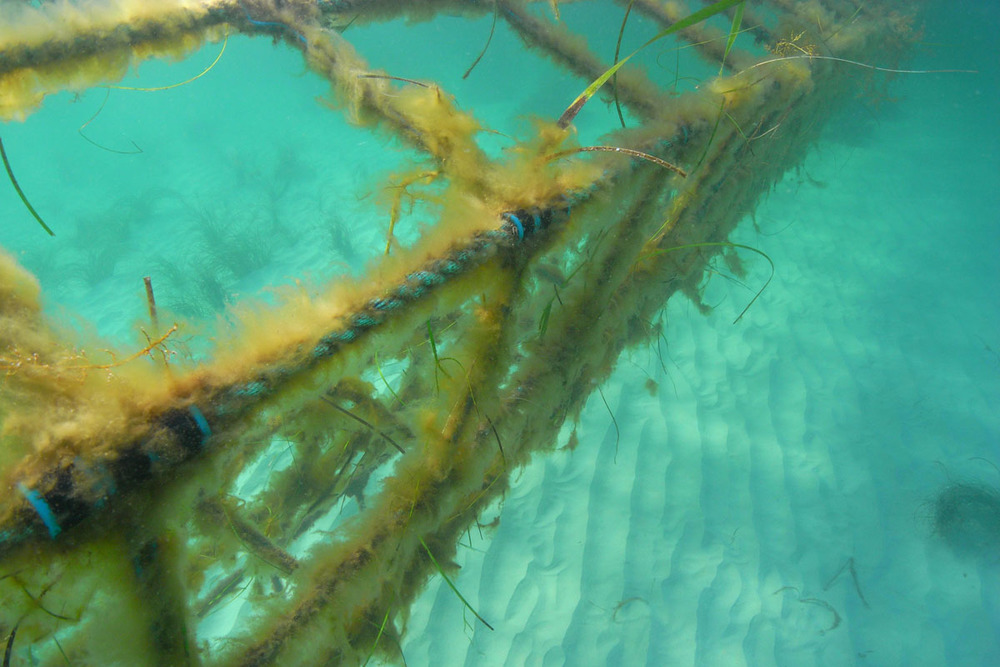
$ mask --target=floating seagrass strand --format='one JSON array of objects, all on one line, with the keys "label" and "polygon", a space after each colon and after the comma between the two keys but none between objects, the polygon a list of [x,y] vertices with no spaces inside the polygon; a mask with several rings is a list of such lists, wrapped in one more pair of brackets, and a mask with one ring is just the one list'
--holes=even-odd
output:
[{"label": "floating seagrass strand", "polygon": [[28,200],[13,173],[3,142],[2,138],[0,138],[0,153],[6,172],[22,203],[43,229],[51,236],[55,236],[54,232],[43,220]]}]

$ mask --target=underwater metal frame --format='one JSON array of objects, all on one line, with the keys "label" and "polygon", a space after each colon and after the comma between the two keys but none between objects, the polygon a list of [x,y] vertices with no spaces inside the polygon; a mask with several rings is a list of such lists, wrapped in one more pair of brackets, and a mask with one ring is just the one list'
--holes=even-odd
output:
[{"label": "underwater metal frame", "polygon": [[[237,665],[361,663],[376,655],[395,661],[409,605],[431,576],[444,575],[460,537],[503,497],[515,469],[554,446],[559,434],[611,372],[623,351],[658,337],[657,314],[678,291],[696,300],[709,260],[754,250],[725,240],[768,190],[803,159],[831,112],[857,89],[859,74],[831,59],[887,62],[903,56],[913,39],[912,20],[894,2],[727,2],[704,6],[704,17],[676,2],[621,2],[689,45],[717,76],[676,96],[627,65],[608,84],[633,126],[609,133],[600,146],[577,146],[570,116],[540,122],[498,159],[482,149],[476,138],[489,130],[436,83],[407,81],[369,68],[343,29],[369,22],[428,18],[441,11],[502,20],[530,46],[588,84],[603,77],[618,57],[598,56],[551,11],[559,2],[449,1],[162,0],[88,13],[63,4],[24,12],[24,24],[0,41],[0,112],[6,120],[28,117],[48,94],[118,81],[141,59],[185,54],[235,33],[269,36],[301,51],[310,69],[329,80],[339,105],[352,122],[394,137],[424,156],[412,173],[440,187],[440,218],[407,247],[397,246],[361,278],[337,281],[316,297],[292,291],[278,305],[236,307],[233,330],[210,358],[185,363],[169,355],[178,326],[151,326],[148,346],[108,364],[92,363],[43,314],[37,282],[7,254],[0,255],[0,344],[3,496],[0,500],[0,629],[13,656],[38,662]],[[242,627],[210,641],[199,634],[200,623],[240,594]],[[357,512],[343,520],[337,509],[350,502]]]}]

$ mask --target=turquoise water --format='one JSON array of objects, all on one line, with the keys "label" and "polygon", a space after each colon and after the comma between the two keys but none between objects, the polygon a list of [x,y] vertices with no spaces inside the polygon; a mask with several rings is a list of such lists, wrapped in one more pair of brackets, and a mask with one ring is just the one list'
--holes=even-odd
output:
[{"label": "turquoise water", "polygon": [[[992,38],[1000,27],[1000,12],[986,3],[938,3],[928,12],[925,36],[907,69],[975,69],[979,72],[899,76],[876,106],[860,87],[798,172],[789,173],[731,240],[761,248],[776,262],[776,277],[740,324],[731,322],[753,292],[718,278],[710,281],[706,299],[717,308],[707,317],[679,298],[666,309],[665,347],[632,351],[603,392],[616,416],[618,436],[601,398],[593,397],[581,422],[579,447],[537,461],[516,476],[494,536],[459,551],[458,587],[497,631],[464,623],[462,604],[446,586],[433,582],[414,608],[403,650],[408,664],[464,665],[1000,665],[1000,520],[992,503],[1000,486],[1000,309],[995,285],[1000,284],[1000,68]],[[1,131],[20,184],[57,236],[46,238],[9,188],[0,188],[0,243],[39,276],[54,316],[133,348],[146,315],[142,276],[151,276],[161,305],[183,316],[211,320],[237,300],[298,279],[319,285],[339,274],[357,274],[384,246],[387,210],[377,204],[380,183],[413,156],[391,141],[356,128],[315,100],[328,95],[328,85],[304,70],[299,53],[268,40],[232,37],[216,67],[194,83],[159,93],[99,89],[49,98],[40,112]],[[526,113],[557,116],[582,85],[526,52],[502,25],[482,63],[466,81],[460,76],[480,48],[490,23],[446,17],[428,23],[350,29],[344,34],[367,59],[401,76],[436,80],[492,127],[516,134]],[[162,86],[201,73],[220,53],[216,43],[181,63],[146,63],[123,85]],[[603,35],[607,53],[621,9],[565,5],[562,18]],[[613,111],[594,103],[581,119],[583,141],[615,125]],[[644,61],[657,75],[671,79],[669,51]],[[403,222],[404,239],[419,232],[420,209]],[[644,386],[651,377],[660,387],[654,396]]]}]

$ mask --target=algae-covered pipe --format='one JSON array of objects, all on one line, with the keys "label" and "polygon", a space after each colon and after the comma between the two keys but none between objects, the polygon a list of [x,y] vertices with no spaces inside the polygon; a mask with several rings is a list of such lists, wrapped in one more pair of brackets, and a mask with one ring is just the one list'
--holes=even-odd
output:
[{"label": "algae-covered pipe", "polygon": [[64,90],[76,91],[120,79],[127,73],[129,66],[152,57],[174,57],[192,52],[206,40],[216,41],[233,32],[249,35],[262,34],[282,38],[290,45],[304,48],[304,37],[295,26],[321,25],[339,13],[334,4],[305,0],[124,0],[120,2],[88,3],[82,7],[60,2],[57,8],[47,6],[33,7],[27,5],[0,10],[0,120],[23,118],[38,109],[44,96]]},{"label": "algae-covered pipe", "polygon": [[566,216],[567,208],[503,213],[500,228],[478,233],[468,241],[406,276],[402,283],[367,302],[342,325],[322,336],[296,364],[261,369],[251,380],[223,386],[205,386],[150,417],[143,435],[96,457],[74,456],[26,482],[15,469],[9,493],[0,507],[0,554],[35,538],[54,539],[102,509],[112,497],[162,479],[169,471],[201,454],[214,436],[226,430],[254,411],[263,402],[279,394],[290,383],[308,375],[349,346],[358,342],[452,279],[483,264],[500,253],[523,246],[522,242]]}]

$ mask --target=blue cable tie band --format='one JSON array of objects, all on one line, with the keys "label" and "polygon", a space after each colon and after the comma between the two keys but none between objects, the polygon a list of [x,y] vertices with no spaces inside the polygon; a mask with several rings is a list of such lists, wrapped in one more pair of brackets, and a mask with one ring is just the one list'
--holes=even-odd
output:
[{"label": "blue cable tie band", "polygon": [[18,489],[33,508],[48,530],[50,537],[54,539],[61,531],[61,527],[44,497],[36,490],[30,489],[20,482],[18,482]]},{"label": "blue cable tie band", "polygon": [[272,21],[265,21],[254,19],[250,14],[249,10],[243,5],[242,0],[238,0],[240,7],[242,8],[247,19],[251,24],[263,27],[275,27],[275,28],[288,30],[294,33],[302,43],[308,45],[308,43],[304,35],[303,35],[286,24]]},{"label": "blue cable tie band", "polygon": [[519,241],[524,239],[524,227],[521,221],[517,215],[513,213],[508,212],[503,214],[503,217],[509,222],[513,223],[516,228]]},{"label": "blue cable tie band", "polygon": [[196,405],[189,406],[189,411],[200,431],[206,439],[212,435],[211,429],[206,418]]}]

